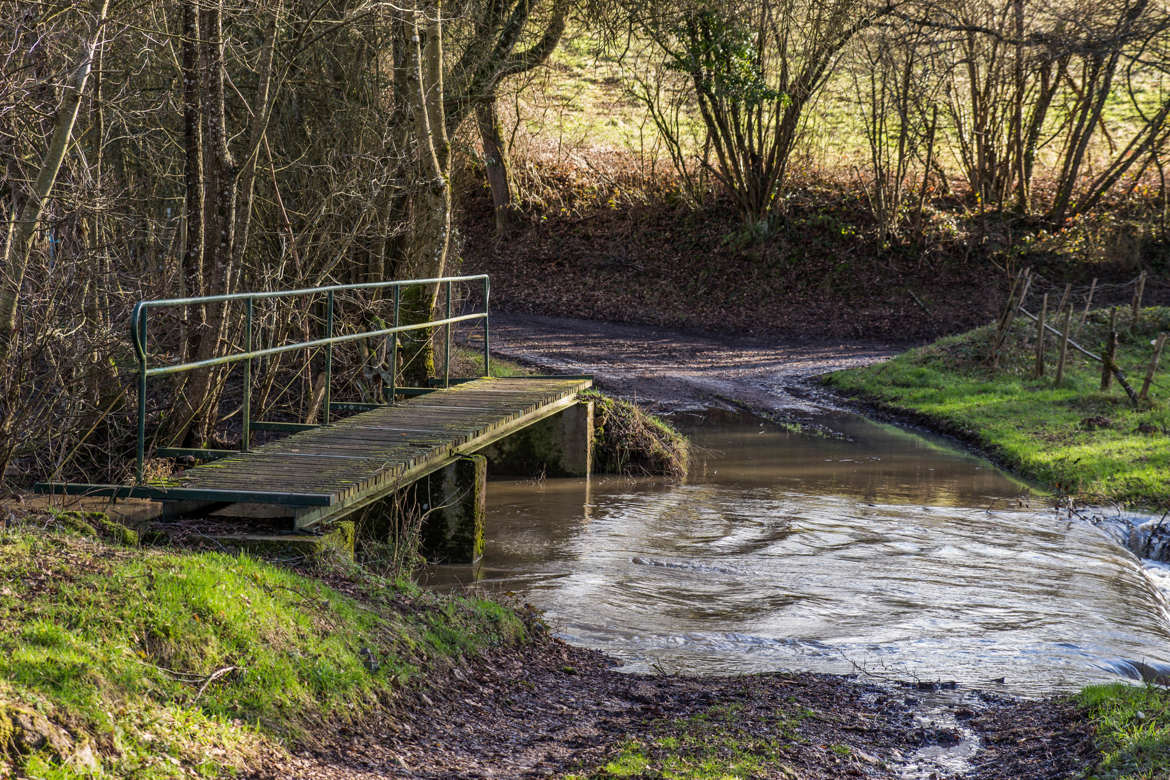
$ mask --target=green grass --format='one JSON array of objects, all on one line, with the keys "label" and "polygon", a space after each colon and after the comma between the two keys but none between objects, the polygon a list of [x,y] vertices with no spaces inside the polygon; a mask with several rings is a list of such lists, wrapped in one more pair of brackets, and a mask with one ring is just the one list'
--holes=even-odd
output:
[{"label": "green grass", "polygon": [[[483,367],[483,355],[482,351],[465,346],[453,345],[451,372],[452,377],[469,377],[482,375]],[[528,376],[537,373],[534,369],[510,360],[492,355],[489,363],[490,375],[494,377],[505,377]]]},{"label": "green grass", "polygon": [[1170,777],[1170,689],[1154,687],[1140,687],[1124,684],[1087,687],[1075,699],[1086,710],[1094,725],[1101,758],[1097,766],[1086,776],[1092,780],[1133,780]]},{"label": "green grass", "polygon": [[[0,533],[0,777],[8,764],[33,777],[180,777],[188,770],[215,777],[242,768],[261,745],[301,740],[314,723],[342,724],[357,719],[405,682],[448,658],[496,643],[521,640],[525,628],[512,613],[490,602],[429,596],[410,584],[389,582],[346,567],[331,571],[331,578],[344,578],[354,596],[343,594],[320,581],[245,556],[123,548],[55,528],[14,527]],[[22,712],[40,721],[48,733],[61,728],[70,736],[63,747],[22,745],[3,724]],[[100,768],[87,774],[77,768],[87,750],[97,758]]]},{"label": "green grass", "polygon": [[[1110,392],[1100,392],[1100,364],[1070,351],[1064,383],[1056,387],[1053,378],[1060,345],[1050,336],[1046,378],[1034,378],[1034,326],[1017,320],[1008,340],[999,370],[993,372],[986,358],[991,331],[984,327],[910,351],[886,363],[837,373],[825,378],[828,385],[898,412],[913,414],[944,430],[976,443],[1011,468],[1054,491],[1093,501],[1114,501],[1154,510],[1170,508],[1170,354],[1163,360],[1148,402],[1135,409],[1115,381]],[[1153,351],[1150,343],[1159,332],[1170,330],[1170,307],[1144,309],[1137,329],[1123,331],[1117,361],[1138,390]],[[1108,327],[1106,311],[1093,311],[1077,339],[1091,349],[1099,351]]]},{"label": "green grass", "polygon": [[[738,705],[726,705],[713,708],[690,718],[659,722],[649,735],[623,742],[614,755],[597,768],[569,776],[567,780],[600,780],[604,778],[670,778],[674,780],[724,780],[765,776],[796,777],[796,773],[784,763],[785,747],[798,739],[794,729],[807,714],[802,712],[790,717],[779,711],[767,723],[744,724]],[[838,745],[830,748],[841,755]]]}]

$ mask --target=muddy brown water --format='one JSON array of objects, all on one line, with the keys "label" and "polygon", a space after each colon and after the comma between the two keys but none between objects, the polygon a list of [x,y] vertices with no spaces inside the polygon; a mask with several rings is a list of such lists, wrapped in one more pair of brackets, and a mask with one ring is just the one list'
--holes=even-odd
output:
[{"label": "muddy brown water", "polygon": [[1170,669],[1170,609],[1161,587],[1166,571],[1135,557],[1101,527],[1056,513],[1026,486],[981,460],[937,440],[847,414],[832,414],[797,429],[750,417],[680,418],[699,451],[684,485],[649,479],[598,477],[587,480],[493,481],[488,486],[487,551],[477,567],[439,566],[427,572],[433,587],[474,587],[513,595],[545,611],[552,627],[571,643],[604,650],[633,670],[723,674],[784,670],[854,673],[921,682],[944,681],[1025,695],[1044,695],[1135,675],[1134,661]]}]

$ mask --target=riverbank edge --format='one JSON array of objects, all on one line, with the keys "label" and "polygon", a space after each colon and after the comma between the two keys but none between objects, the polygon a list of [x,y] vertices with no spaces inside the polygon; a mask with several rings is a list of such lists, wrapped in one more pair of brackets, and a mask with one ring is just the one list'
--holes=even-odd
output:
[{"label": "riverbank edge", "polygon": [[[895,365],[906,371],[928,368],[943,379],[955,384],[971,378],[959,369],[950,372],[933,364],[927,365],[927,356],[944,345],[953,350],[963,349],[972,353],[981,352],[987,336],[987,325],[967,332],[909,348],[888,360],[867,366],[826,373],[812,379],[818,390],[829,393],[841,404],[867,416],[939,435],[958,443],[962,448],[987,459],[999,467],[1044,493],[1058,497],[1066,503],[1081,503],[1088,506],[1110,503],[1138,512],[1157,515],[1170,509],[1170,501],[1164,496],[1147,493],[1127,498],[1114,494],[1084,491],[1069,483],[1059,483],[1045,476],[1037,467],[1030,467],[1023,457],[1014,455],[1007,445],[997,439],[993,431],[970,416],[953,419],[926,411],[898,392],[900,376],[888,377],[881,393],[874,391],[881,373]],[[1145,310],[1145,316],[1160,316],[1170,321],[1170,309],[1158,307]],[[1072,461],[1073,470],[1087,472],[1092,464],[1079,459]],[[1017,322],[1009,331],[1008,339],[1021,337],[1024,328]],[[1094,428],[1079,431],[1081,441],[1091,441]],[[1103,309],[1090,314],[1103,322],[1108,315]],[[1002,385],[1010,392],[1010,383],[1020,377],[1011,375]],[[1099,402],[1103,397],[1099,394],[1087,394],[1089,402]],[[994,380],[982,375],[980,381],[993,385]],[[1032,399],[1033,406],[1043,404]]]},{"label": "riverbank edge", "polygon": [[[684,768],[754,776],[754,768],[809,778],[834,778],[885,767],[891,773],[919,748],[954,741],[954,732],[925,727],[915,719],[916,699],[936,686],[801,672],[709,678],[621,673],[611,657],[556,640],[535,609],[473,597],[436,597],[405,582],[390,582],[336,560],[296,566],[196,550],[142,546],[132,530],[98,513],[27,513],[17,519],[10,510],[0,533],[0,727],[0,777],[66,778],[141,777],[359,778],[463,775],[473,767],[494,762],[502,776],[621,777],[635,764],[640,776],[655,777]],[[1012,765],[1015,778],[1048,778],[1053,754],[1066,753],[1082,768],[1093,754],[1081,708],[1066,697],[1039,703],[988,695],[973,720],[988,746],[979,778],[1001,777],[993,767]]]},{"label": "riverbank edge", "polygon": [[991,442],[981,437],[975,432],[947,420],[889,402],[873,395],[832,384],[830,378],[835,371],[808,379],[809,386],[818,392],[829,394],[836,406],[880,423],[886,423],[918,433],[941,438],[959,450],[986,460],[1044,497],[1053,497],[1051,486],[1046,486],[1007,457]]}]

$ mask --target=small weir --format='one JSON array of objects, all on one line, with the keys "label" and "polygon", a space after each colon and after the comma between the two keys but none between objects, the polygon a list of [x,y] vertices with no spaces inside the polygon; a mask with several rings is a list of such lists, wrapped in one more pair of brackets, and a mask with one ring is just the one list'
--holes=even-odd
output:
[{"label": "small weir", "polygon": [[938,682],[1039,696],[1170,666],[1170,613],[1157,581],[1163,572],[1125,549],[1108,529],[1055,512],[1027,486],[944,442],[846,414],[832,414],[799,429],[753,418],[714,416],[686,425],[698,450],[690,479],[683,486],[652,479],[598,478],[492,482],[488,491],[487,548],[479,567],[434,567],[428,575],[433,586],[477,585],[493,592],[509,592],[545,611],[554,629],[571,642],[614,654],[629,670],[730,674],[786,669],[867,674],[892,680]]}]

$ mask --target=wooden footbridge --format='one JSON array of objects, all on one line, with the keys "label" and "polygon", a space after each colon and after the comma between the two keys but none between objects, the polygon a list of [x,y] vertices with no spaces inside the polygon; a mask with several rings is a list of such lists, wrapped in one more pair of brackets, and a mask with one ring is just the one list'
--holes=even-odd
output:
[{"label": "wooden footbridge", "polygon": [[[257,505],[288,512],[298,530],[347,515],[540,422],[579,406],[578,393],[592,385],[588,376],[490,377],[488,282],[487,276],[465,276],[284,291],[140,302],[132,315],[132,336],[138,360],[138,478],[134,485],[43,483],[36,486],[40,492],[154,499],[164,504],[164,512],[171,514],[219,512],[234,505]],[[156,456],[189,456],[205,461],[173,477],[149,482],[142,477],[147,451],[146,390],[148,378],[236,362],[244,363],[243,432],[239,450],[156,449]],[[397,387],[397,371],[392,368],[384,404],[334,402],[328,389],[332,373],[332,345],[363,339],[386,339],[390,366],[397,366],[400,333],[417,330],[442,333],[445,341],[443,378],[432,387]],[[147,313],[154,308],[233,303],[244,303],[243,348],[213,359],[151,367],[147,347]],[[291,349],[325,349],[325,424],[316,425],[250,419],[253,361]],[[259,299],[325,297],[325,334],[319,339],[255,350],[252,343],[253,308]],[[394,326],[340,336],[334,335],[334,297],[351,290],[391,289]],[[482,319],[483,377],[450,379],[452,324]],[[438,285],[446,291],[446,317],[422,323],[400,325],[401,292],[405,287]],[[482,283],[478,311],[455,315],[451,287],[458,283]],[[584,421],[575,423],[584,453],[575,454],[578,472],[588,473],[591,430],[582,429]],[[290,435],[255,447],[251,445],[252,431],[279,431]],[[334,411],[359,411],[338,420]]]}]

